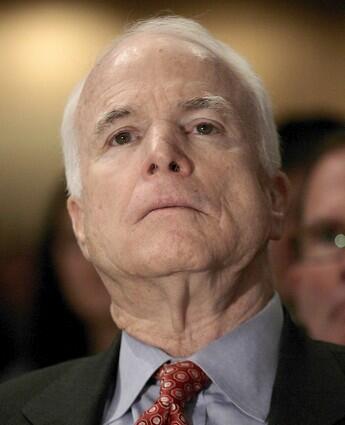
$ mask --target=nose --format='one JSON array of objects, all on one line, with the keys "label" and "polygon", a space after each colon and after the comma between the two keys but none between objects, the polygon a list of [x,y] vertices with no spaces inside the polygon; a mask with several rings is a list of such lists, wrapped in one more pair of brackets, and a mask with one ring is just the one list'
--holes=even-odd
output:
[{"label": "nose", "polygon": [[194,169],[194,163],[186,151],[186,147],[185,142],[188,142],[186,138],[178,128],[171,123],[161,123],[154,127],[147,133],[145,142],[146,150],[146,157],[144,162],[142,171],[145,178],[151,178],[154,176],[158,176],[166,173],[173,174],[177,176],[186,177],[192,174]]}]

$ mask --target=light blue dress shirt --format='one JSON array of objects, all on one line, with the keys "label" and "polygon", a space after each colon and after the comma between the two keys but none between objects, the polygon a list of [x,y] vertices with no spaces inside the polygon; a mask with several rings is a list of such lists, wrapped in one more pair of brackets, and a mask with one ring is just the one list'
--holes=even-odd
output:
[{"label": "light blue dress shirt", "polygon": [[[276,293],[268,304],[256,315],[229,333],[214,341],[198,352],[186,358],[196,363],[205,371],[212,381],[209,387],[202,391],[193,402],[189,403],[186,408],[186,416],[190,425],[249,425],[266,424],[278,359],[279,343],[283,320],[282,305]],[[159,395],[159,383],[150,378],[161,365],[168,361],[178,361],[182,358],[173,358],[158,348],[147,345],[123,332],[120,350],[119,364],[115,389],[105,408],[102,425],[133,425],[140,415],[154,403]]]}]

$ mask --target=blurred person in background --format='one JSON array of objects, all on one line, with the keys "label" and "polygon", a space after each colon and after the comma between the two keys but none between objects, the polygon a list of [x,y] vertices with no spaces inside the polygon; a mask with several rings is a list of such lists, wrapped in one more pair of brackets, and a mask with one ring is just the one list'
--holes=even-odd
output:
[{"label": "blurred person in background", "polygon": [[39,285],[33,311],[32,336],[32,359],[35,366],[40,367],[49,365],[69,359],[100,351],[108,347],[118,331],[109,313],[110,298],[93,266],[84,258],[76,241],[66,207],[66,200],[65,185],[61,181],[48,212],[46,226],[38,258]]},{"label": "blurred person in background", "polygon": [[301,209],[301,224],[298,241],[299,261],[291,267],[287,276],[287,281],[292,289],[296,317],[305,327],[310,336],[316,339],[339,344],[345,344],[345,131],[327,138],[316,154],[310,168],[303,193]]},{"label": "blurred person in background", "polygon": [[289,268],[297,261],[297,246],[299,219],[299,206],[302,193],[301,191],[305,178],[308,165],[312,159],[314,153],[321,144],[324,137],[344,128],[344,124],[339,120],[326,116],[313,116],[309,117],[303,117],[287,120],[278,126],[278,132],[280,137],[282,160],[282,170],[288,175],[290,183],[290,192],[289,207],[287,212],[284,233],[280,240],[270,242],[270,250],[271,264],[276,278],[275,283],[276,288],[282,298],[283,302],[293,311],[293,290],[287,280],[287,275]]}]

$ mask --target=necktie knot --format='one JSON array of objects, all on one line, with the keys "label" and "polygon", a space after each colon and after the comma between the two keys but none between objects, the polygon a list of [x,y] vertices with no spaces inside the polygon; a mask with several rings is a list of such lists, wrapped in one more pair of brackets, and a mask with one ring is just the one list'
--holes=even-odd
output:
[{"label": "necktie knot", "polygon": [[184,361],[171,364],[166,364],[161,367],[158,372],[157,375],[160,381],[160,397],[161,401],[169,404],[173,402],[183,405],[190,400],[207,385],[209,379],[202,369],[192,362],[190,361]]},{"label": "necktie knot", "polygon": [[196,396],[210,381],[208,377],[199,366],[190,361],[184,361],[171,364],[164,364],[157,372],[155,376],[160,382],[160,394],[159,398],[152,407],[145,411],[135,423],[135,425],[183,425],[187,424],[183,409],[186,403]]}]

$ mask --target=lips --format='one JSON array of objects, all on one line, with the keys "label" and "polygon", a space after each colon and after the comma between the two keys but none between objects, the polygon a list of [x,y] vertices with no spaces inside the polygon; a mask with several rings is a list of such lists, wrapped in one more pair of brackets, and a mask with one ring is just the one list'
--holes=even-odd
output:
[{"label": "lips", "polygon": [[200,212],[201,211],[189,202],[187,202],[180,200],[173,200],[169,199],[167,200],[156,200],[152,203],[145,209],[141,218],[144,218],[151,213],[155,211],[164,210],[162,209],[180,208],[189,209]]},{"label": "lips", "polygon": [[180,196],[165,196],[161,197],[158,197],[154,199],[146,199],[137,210],[137,217],[136,222],[137,222],[143,219],[153,212],[163,210],[165,209],[180,208],[193,210],[199,212],[203,212],[203,209],[198,205],[202,202],[197,202],[197,200],[187,198],[183,198]]}]

